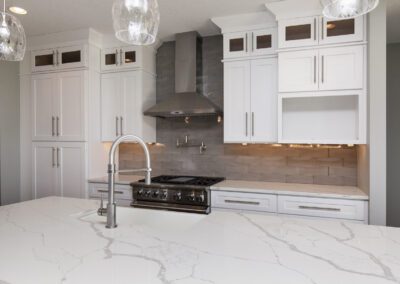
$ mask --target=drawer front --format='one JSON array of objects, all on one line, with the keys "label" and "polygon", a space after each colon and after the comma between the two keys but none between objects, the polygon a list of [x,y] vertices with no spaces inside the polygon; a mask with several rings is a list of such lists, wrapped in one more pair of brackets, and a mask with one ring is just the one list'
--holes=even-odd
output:
[{"label": "drawer front", "polygon": [[365,221],[366,218],[365,211],[366,202],[357,200],[328,199],[322,198],[303,197],[287,196],[278,196],[278,213],[282,214],[286,214],[307,216],[342,219]]},{"label": "drawer front", "polygon": [[[127,186],[121,185],[115,185],[115,199],[118,200],[133,200],[132,195],[132,189],[130,186],[126,185]],[[90,184],[90,197],[93,198],[101,198],[102,195],[104,199],[107,199],[108,193],[108,185],[104,184]]]},{"label": "drawer front", "polygon": [[258,194],[234,192],[213,191],[211,197],[211,201],[212,207],[216,208],[220,208],[242,210],[254,211],[271,212],[275,213],[277,210],[277,199],[276,195]]}]

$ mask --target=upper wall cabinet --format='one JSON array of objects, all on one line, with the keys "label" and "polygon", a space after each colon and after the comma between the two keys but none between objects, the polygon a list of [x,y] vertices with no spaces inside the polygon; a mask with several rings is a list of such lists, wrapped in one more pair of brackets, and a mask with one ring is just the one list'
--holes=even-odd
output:
[{"label": "upper wall cabinet", "polygon": [[31,71],[34,72],[55,71],[65,69],[71,69],[76,68],[87,67],[88,64],[87,59],[87,45],[76,46],[62,47],[50,49],[38,50],[32,51],[31,56]]},{"label": "upper wall cabinet", "polygon": [[279,48],[287,48],[311,46],[327,44],[331,44],[362,41],[364,38],[364,25],[365,17],[359,17],[354,19],[338,20],[330,20],[317,16],[315,17],[310,17],[280,20],[278,24],[279,40]]},{"label": "upper wall cabinet", "polygon": [[124,47],[110,48],[102,50],[101,61],[101,67],[102,71],[116,70],[123,69],[136,68],[140,66],[141,61],[140,61],[142,54],[138,48],[134,46],[130,46],[128,47]]},{"label": "upper wall cabinet", "polygon": [[274,53],[277,45],[276,30],[272,28],[270,29],[266,29],[247,32],[242,32],[228,33],[224,34],[224,58],[235,58],[251,56],[264,55]]}]

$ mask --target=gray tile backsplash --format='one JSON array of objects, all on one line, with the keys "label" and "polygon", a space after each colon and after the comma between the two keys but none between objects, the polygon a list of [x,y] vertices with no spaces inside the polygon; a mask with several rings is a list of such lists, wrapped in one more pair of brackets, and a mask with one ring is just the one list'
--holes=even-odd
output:
[{"label": "gray tile backsplash", "polygon": [[[343,149],[304,149],[284,147],[275,147],[271,145],[244,145],[223,144],[223,124],[219,124],[215,117],[204,117],[202,118],[192,118],[189,124],[185,123],[183,119],[157,119],[157,142],[163,145],[150,145],[153,171],[153,175],[164,174],[171,174],[221,176],[232,179],[295,183],[340,185],[357,185],[357,148]],[[221,36],[203,37],[203,67],[202,86],[203,94],[219,106],[223,107],[223,66],[221,62],[223,54]],[[157,58],[157,100],[162,100],[174,94],[175,71],[174,67],[175,53],[174,55],[175,42],[166,42],[158,49]],[[144,159],[141,148],[134,144],[122,144],[120,148],[120,168],[125,169],[135,167],[143,167]],[[190,148],[176,148],[176,142],[177,138],[184,139],[187,134],[195,144],[203,142],[207,145],[207,151],[200,155],[198,147]]]}]

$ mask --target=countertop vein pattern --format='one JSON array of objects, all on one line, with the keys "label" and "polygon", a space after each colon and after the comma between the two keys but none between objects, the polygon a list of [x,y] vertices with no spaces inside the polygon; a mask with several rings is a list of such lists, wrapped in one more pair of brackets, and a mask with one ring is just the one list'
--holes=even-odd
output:
[{"label": "countertop vein pattern", "polygon": [[117,208],[118,229],[110,230],[104,227],[105,219],[96,215],[98,201],[53,197],[0,207],[0,283],[14,284],[37,283],[43,284],[67,283],[79,284],[126,283],[151,284],[165,283],[172,284],[201,284],[205,283],[226,284],[263,284],[267,283],[282,284],[315,284],[360,283],[365,284],[400,283],[400,229],[371,226],[335,221],[320,221],[289,217],[281,217],[249,213],[238,213],[213,210],[211,215],[203,215],[124,208]]}]

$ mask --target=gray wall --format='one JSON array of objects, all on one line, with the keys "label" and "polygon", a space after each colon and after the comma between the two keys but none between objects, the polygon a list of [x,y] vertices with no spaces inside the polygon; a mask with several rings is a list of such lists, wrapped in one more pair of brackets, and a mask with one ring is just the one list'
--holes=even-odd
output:
[{"label": "gray wall", "polygon": [[19,173],[20,169],[19,164],[19,83],[19,62],[8,62],[0,61],[0,150],[1,202],[2,205],[18,202],[20,200]]},{"label": "gray wall", "polygon": [[400,227],[400,123],[400,58],[400,43],[388,45],[387,50],[387,153],[387,218],[387,224],[390,226]]},{"label": "gray wall", "polygon": [[[190,124],[186,125],[182,119],[157,119],[157,141],[163,145],[151,146],[151,150],[154,174],[174,174],[222,176],[232,179],[318,184],[357,185],[357,149],[298,149],[286,147],[274,147],[270,145],[223,145],[223,124],[218,124],[216,118],[212,118],[193,118]],[[203,93],[219,106],[223,107],[223,66],[221,62],[223,55],[221,36],[203,38],[203,66],[202,87]],[[157,54],[157,99],[162,100],[174,94],[174,62],[175,42],[167,42],[160,47]],[[143,167],[143,153],[135,144],[127,144],[120,147],[120,168]],[[183,139],[187,134],[196,143],[204,141],[208,148],[204,154],[200,156],[198,148],[180,149],[175,148],[177,138]]]}]

